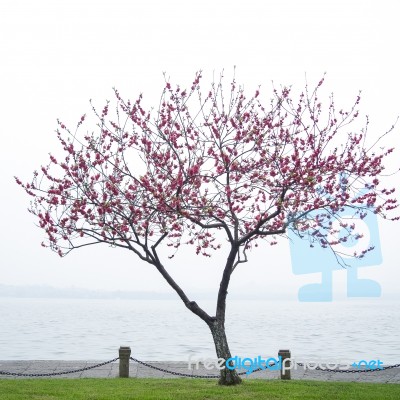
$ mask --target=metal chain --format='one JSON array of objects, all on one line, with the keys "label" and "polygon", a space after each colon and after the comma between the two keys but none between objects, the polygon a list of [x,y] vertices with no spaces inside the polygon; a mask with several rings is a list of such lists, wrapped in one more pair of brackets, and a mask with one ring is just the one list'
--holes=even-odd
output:
[{"label": "metal chain", "polygon": [[[131,360],[150,368],[166,373],[179,376],[198,378],[219,378],[219,375],[195,375],[187,374],[171,371],[151,365],[132,357],[130,357]],[[385,370],[400,367],[400,364],[397,364],[375,369],[355,370],[328,369],[324,369],[319,367],[315,368],[315,370],[330,372],[339,373],[353,373],[372,372]],[[252,373],[261,371],[267,368],[259,368],[252,371]],[[243,375],[247,374],[247,371],[243,372],[237,374],[239,375]],[[295,363],[299,366],[304,366],[304,363]],[[277,364],[273,363],[268,365],[271,367]]]},{"label": "metal chain", "polygon": [[64,371],[49,373],[29,373],[31,374],[15,372],[0,371],[0,375],[16,376],[23,377],[44,377],[55,376],[80,372],[93,369],[114,362],[120,358],[118,356],[117,358],[91,366],[86,367],[74,370]]},{"label": "metal chain", "polygon": [[[150,368],[163,372],[168,373],[174,375],[187,377],[200,378],[218,378],[221,376],[219,375],[194,375],[176,372],[175,371],[171,371],[151,365],[132,357],[130,357],[131,360]],[[252,373],[257,372],[263,370],[265,370],[265,368],[259,368],[257,369],[252,371]],[[237,374],[239,375],[243,375],[247,374],[247,371],[243,372]],[[273,364],[269,364],[270,366],[274,366],[275,364],[274,362]]]},{"label": "metal chain", "polygon": [[187,377],[200,378],[218,378],[221,376],[217,375],[194,375],[176,372],[167,370],[162,368],[156,367],[145,362],[139,360],[133,357],[130,357],[131,360],[150,368],[163,372],[168,373],[174,375]]}]

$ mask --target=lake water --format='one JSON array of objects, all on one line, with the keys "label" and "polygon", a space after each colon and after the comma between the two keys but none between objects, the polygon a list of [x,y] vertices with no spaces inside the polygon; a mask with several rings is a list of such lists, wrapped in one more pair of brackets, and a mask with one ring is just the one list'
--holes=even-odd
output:
[{"label": "lake water", "polygon": [[[186,309],[179,301],[163,300],[33,299],[0,298],[0,360],[58,359],[63,360],[105,360],[117,357],[119,345],[129,345],[132,349],[132,355],[140,360],[187,360],[191,354],[193,359],[211,357],[216,359],[211,335],[205,323]],[[279,349],[290,349],[297,360],[349,361],[379,359],[386,364],[400,363],[400,303],[377,299],[324,303],[306,303],[278,301],[247,301],[232,300],[228,302],[226,329],[232,355],[245,357],[276,356]],[[214,301],[198,301],[210,314],[214,308]]]}]

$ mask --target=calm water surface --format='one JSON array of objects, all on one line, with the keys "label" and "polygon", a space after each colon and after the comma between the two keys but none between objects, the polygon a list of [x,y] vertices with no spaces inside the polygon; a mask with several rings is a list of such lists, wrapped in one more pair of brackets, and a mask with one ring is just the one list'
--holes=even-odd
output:
[{"label": "calm water surface", "polygon": [[[162,300],[30,299],[0,298],[0,360],[56,359],[71,360],[104,360],[116,357],[119,345],[130,345],[133,356],[141,360],[187,360],[191,354],[194,358],[209,357],[216,358],[210,332],[204,322],[192,314],[178,301]],[[386,364],[400,363],[400,302],[362,300],[353,302],[307,303],[276,301],[246,301],[230,300],[228,304],[226,330],[232,354],[244,357],[275,356],[279,349],[290,349],[297,360],[353,361],[363,359],[380,359]],[[198,301],[199,305],[211,313],[215,306],[213,301]]]}]

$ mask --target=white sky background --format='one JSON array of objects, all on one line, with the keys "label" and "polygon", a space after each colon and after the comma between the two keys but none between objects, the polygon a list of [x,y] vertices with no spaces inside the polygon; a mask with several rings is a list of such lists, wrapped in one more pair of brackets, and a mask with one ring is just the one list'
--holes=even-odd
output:
[{"label": "white sky background", "polygon": [[[0,52],[1,178],[0,284],[17,285],[45,285],[113,290],[155,290],[166,293],[171,290],[157,272],[128,252],[101,246],[77,250],[63,259],[39,245],[45,235],[34,225],[35,219],[26,211],[30,198],[14,183],[14,174],[26,181],[31,179],[33,171],[48,162],[48,154],[59,146],[54,133],[57,117],[73,126],[82,114],[90,112],[89,98],[101,107],[107,99],[113,100],[112,86],[118,88],[123,97],[134,99],[140,92],[144,93],[145,104],[157,106],[164,82],[162,72],[166,71],[172,82],[190,85],[197,69],[203,69],[203,85],[211,83],[213,71],[217,74],[224,68],[227,80],[232,76],[233,66],[237,66],[237,80],[252,92],[260,84],[267,101],[272,79],[277,84],[294,85],[295,90],[303,90],[306,72],[310,83],[316,82],[327,72],[325,90],[334,92],[338,107],[351,105],[360,88],[363,92],[360,111],[370,116],[370,137],[377,137],[390,127],[400,113],[400,69],[398,23],[400,7],[396,1],[313,0],[303,1],[230,1],[121,1],[84,1],[2,0],[0,4]],[[319,274],[297,276],[292,273],[288,242],[282,239],[277,247],[266,245],[250,255],[250,263],[239,266],[232,277],[230,293],[259,292],[284,292],[295,300],[300,285],[319,281]],[[210,259],[197,256],[191,249],[166,264],[178,283],[189,292],[217,291],[225,254],[219,253]],[[399,260],[396,251],[400,222],[381,222],[379,226],[384,263],[380,267],[361,268],[359,276],[376,280],[381,284],[384,298],[389,292],[398,296]],[[334,294],[345,290],[346,272],[334,272]],[[391,144],[400,148],[400,123]],[[399,187],[400,174],[390,178],[389,187]]]}]

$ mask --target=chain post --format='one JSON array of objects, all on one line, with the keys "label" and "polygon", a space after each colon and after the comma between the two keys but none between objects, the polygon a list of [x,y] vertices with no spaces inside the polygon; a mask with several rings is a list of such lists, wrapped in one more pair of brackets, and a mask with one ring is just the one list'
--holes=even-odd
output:
[{"label": "chain post", "polygon": [[126,346],[121,346],[119,349],[119,377],[122,378],[128,378],[129,376],[129,365],[131,352],[131,348]]},{"label": "chain post", "polygon": [[[280,356],[281,364],[281,369],[280,378],[283,380],[290,380],[291,378],[291,369],[290,371],[291,366],[291,362],[290,357],[291,359],[291,354],[290,350],[279,350],[278,355],[278,359]],[[285,360],[289,359],[288,360],[288,361]]]}]

